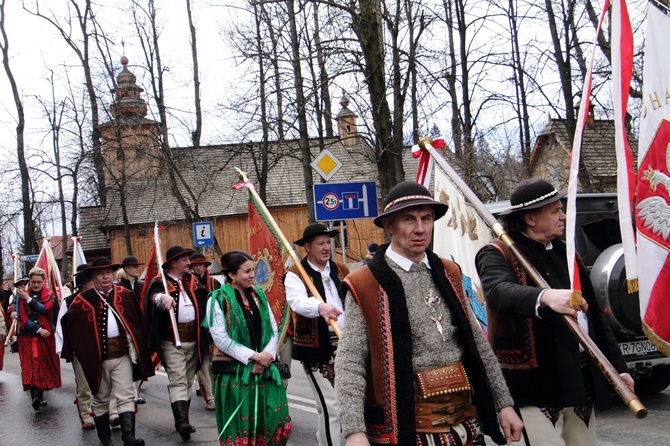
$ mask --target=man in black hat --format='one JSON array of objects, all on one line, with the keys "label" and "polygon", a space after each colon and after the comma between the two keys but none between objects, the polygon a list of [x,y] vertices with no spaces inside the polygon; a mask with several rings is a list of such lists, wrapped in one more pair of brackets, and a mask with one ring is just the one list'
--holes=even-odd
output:
[{"label": "man in black hat", "polygon": [[314,394],[319,414],[319,423],[317,433],[317,441],[320,446],[340,444],[339,404],[334,389],[334,360],[337,347],[337,338],[328,322],[332,319],[337,322],[340,328],[344,328],[345,324],[343,297],[341,293],[341,282],[350,271],[346,265],[331,260],[332,246],[331,238],[339,234],[337,230],[330,230],[321,223],[312,223],[304,229],[302,238],[294,243],[303,247],[307,255],[300,264],[311,278],[323,301],[315,299],[299,274],[297,265],[290,267],[284,278],[287,301],[293,311],[293,343],[292,358],[301,361]]},{"label": "man in black hat", "polygon": [[[168,390],[175,422],[175,428],[184,441],[189,440],[195,429],[189,422],[189,412],[191,392],[194,378],[210,348],[211,338],[206,329],[201,326],[206,310],[207,291],[190,272],[190,257],[195,251],[179,246],[173,246],[166,251],[166,259],[162,266],[168,288],[167,293],[164,288],[162,274],[157,275],[150,283],[145,302],[146,313],[150,326],[150,334],[149,345],[152,351],[158,353],[169,378]],[[169,312],[174,311],[178,334],[181,345],[177,347]]]},{"label": "man in black hat", "polygon": [[[140,265],[144,265],[134,256],[127,256],[122,260],[121,267],[126,275],[118,281],[118,285],[119,285],[133,292],[138,302],[141,302],[141,293],[144,286],[144,280],[140,280]],[[146,401],[142,395],[141,388],[142,380],[134,382],[135,402],[138,404],[145,404]]]},{"label": "man in black hat", "polygon": [[[220,282],[211,276],[208,269],[211,263],[204,254],[196,252],[190,256],[190,263],[193,275],[197,278],[202,286],[205,287],[208,293],[221,287]],[[203,359],[202,365],[197,375],[200,393],[204,400],[206,409],[211,411],[215,410],[215,402],[212,389],[212,376],[211,363],[212,359],[210,350]]]},{"label": "man in black hat", "polygon": [[[94,421],[91,415],[91,408],[92,394],[81,365],[77,357],[73,355],[72,362],[74,373],[76,393],[76,402],[79,413],[80,420],[82,424],[82,429],[87,430],[95,429]],[[88,266],[84,264],[77,267],[78,271],[72,281],[73,293],[62,300],[58,315],[55,332],[56,353],[61,356],[63,343],[62,319],[71,304],[78,294],[85,292],[93,287],[90,277],[83,270]],[[118,413],[111,413],[110,409],[110,425],[112,417],[118,419]]]},{"label": "man in black hat", "polygon": [[135,437],[135,411],[133,381],[155,375],[147,347],[146,328],[138,302],[129,290],[113,284],[114,273],[120,265],[111,263],[109,259],[103,257],[95,260],[83,272],[92,279],[92,288],[74,297],[61,321],[63,337],[62,357],[71,362],[78,358],[93,396],[91,407],[99,440],[102,445],[112,445],[111,436],[109,406],[112,393],[116,396],[124,446],[144,446],[144,440]]},{"label": "man in black hat", "polygon": [[396,445],[421,444],[484,445],[484,434],[490,435],[498,444],[519,440],[523,424],[513,410],[513,402],[493,353],[480,328],[462,288],[460,269],[455,263],[440,258],[429,250],[434,222],[446,213],[447,205],[433,200],[427,188],[415,182],[402,182],[390,190],[383,211],[373,222],[390,234],[391,244],[378,247],[376,254],[367,265],[359,268],[346,278],[347,325],[341,338],[336,363],[336,389],[340,401],[342,430],[348,445],[367,445],[374,443]]},{"label": "man in black hat", "polygon": [[524,434],[527,445],[595,445],[594,399],[602,409],[611,405],[607,383],[597,367],[593,364],[561,318],[563,314],[573,316],[589,334],[632,389],[633,383],[614,337],[594,296],[588,273],[582,263],[578,262],[583,294],[580,305],[570,306],[572,292],[568,269],[565,244],[561,239],[566,219],[560,200],[567,194],[565,190],[558,191],[547,181],[537,178],[521,181],[511,194],[511,206],[500,214],[503,226],[519,248],[552,288],[542,289],[528,282],[525,272],[502,241],[496,240],[482,248],[475,259],[487,301],[489,337],[517,407],[526,426]]},{"label": "man in black hat", "polygon": [[140,280],[140,265],[144,265],[134,256],[127,256],[122,261],[121,267],[122,267],[125,273],[125,277],[119,280],[118,284],[132,291],[138,300],[139,301],[141,297],[141,292],[144,285],[144,281]]}]

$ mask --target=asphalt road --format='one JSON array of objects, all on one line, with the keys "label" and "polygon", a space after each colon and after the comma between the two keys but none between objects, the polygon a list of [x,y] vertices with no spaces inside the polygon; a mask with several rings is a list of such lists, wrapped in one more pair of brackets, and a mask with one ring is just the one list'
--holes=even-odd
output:
[{"label": "asphalt road", "polygon": [[[21,446],[37,444],[59,446],[98,445],[96,431],[82,431],[74,403],[74,383],[71,365],[61,361],[63,387],[45,393],[49,404],[39,412],[34,412],[30,404],[28,393],[22,390],[18,355],[6,351],[4,371],[0,371],[0,446]],[[614,408],[604,413],[596,415],[598,446],[627,446],[670,445],[670,389],[642,400],[650,412],[648,417],[638,421],[622,403],[617,401]],[[165,446],[184,444],[174,430],[171,410],[166,389],[167,379],[164,373],[160,373],[143,385],[143,393],[148,403],[141,406],[137,419],[137,435],[145,439],[148,446],[156,445]],[[315,446],[316,412],[311,393],[299,365],[294,363],[288,393],[293,429],[289,445]],[[197,429],[188,445],[216,445],[216,425],[213,413],[205,410],[203,401],[194,394],[191,409],[191,421]],[[114,444],[121,445],[120,430],[114,429]]]}]

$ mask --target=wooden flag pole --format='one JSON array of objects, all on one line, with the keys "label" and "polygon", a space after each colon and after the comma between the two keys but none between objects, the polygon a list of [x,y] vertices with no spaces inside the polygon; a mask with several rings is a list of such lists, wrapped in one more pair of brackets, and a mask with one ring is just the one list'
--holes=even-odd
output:
[{"label": "wooden flag pole", "polygon": [[[445,160],[432,146],[432,139],[426,137],[419,140],[419,145],[422,149],[427,150],[444,171],[453,183],[463,194],[498,237],[507,245],[533,282],[542,288],[551,288],[540,274],[516,245],[513,240],[505,231],[502,226],[492,214]],[[636,395],[626,385],[619,374],[614,368],[598,347],[573,317],[566,315],[561,315],[563,320],[574,335],[603,373],[615,390],[637,418],[644,418],[649,413]]]},{"label": "wooden flag pole", "polygon": [[[167,284],[166,274],[162,266],[163,262],[162,250],[158,223],[156,221],[154,231],[154,243],[156,247],[156,260],[159,273],[160,273],[165,294],[169,294],[168,283]],[[174,345],[176,349],[180,350],[182,349],[174,307],[171,307],[168,312],[173,334],[175,341]]]},{"label": "wooden flag pole", "polygon": [[[297,255],[267,208],[261,199],[252,183],[250,182],[246,173],[237,168],[234,168],[238,171],[240,179],[244,188],[248,189],[258,204],[258,208],[263,214],[274,230],[283,246],[296,266],[301,277],[314,298],[324,303],[325,302],[314,285],[312,280],[303,267]],[[335,320],[331,319],[328,322],[337,336],[341,338],[341,330]]]},{"label": "wooden flag pole", "polygon": [[[7,333],[6,339],[4,345],[6,346],[11,344],[12,338],[16,335],[18,326],[19,312],[19,304],[18,300],[17,291],[15,287],[13,291],[14,301],[14,305],[16,305],[16,319],[13,320]],[[14,263],[14,283],[18,282],[19,278],[19,257],[17,252],[13,252],[15,253],[12,255]]]}]

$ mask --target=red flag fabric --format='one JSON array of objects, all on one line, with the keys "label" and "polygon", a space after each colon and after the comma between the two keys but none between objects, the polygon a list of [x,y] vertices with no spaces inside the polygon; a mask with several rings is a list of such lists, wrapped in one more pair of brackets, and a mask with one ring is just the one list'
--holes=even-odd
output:
[{"label": "red flag fabric", "polygon": [[155,241],[153,242],[150,254],[149,259],[146,263],[145,270],[143,274],[144,278],[144,284],[140,296],[140,305],[143,312],[144,312],[145,299],[150,285],[151,280],[158,275],[157,257]]},{"label": "red flag fabric", "polygon": [[283,343],[288,328],[289,308],[286,301],[285,290],[282,278],[284,274],[284,266],[281,245],[277,236],[272,230],[257,207],[258,205],[250,192],[249,197],[248,212],[249,234],[249,253],[253,256],[255,265],[255,280],[257,285],[263,289],[267,296],[272,311],[278,326],[279,336],[279,346]]},{"label": "red flag fabric", "polygon": [[667,57],[667,42],[670,35],[670,18],[667,14],[667,6],[653,1],[648,3],[643,79],[643,95],[639,139],[636,221],[638,251],[639,297],[644,331],[655,346],[666,355],[670,356],[670,304],[670,239],[670,166],[668,162],[668,148],[670,144],[670,109],[666,104],[668,81],[670,77],[670,62]]},{"label": "red flag fabric", "polygon": [[60,303],[63,297],[62,290],[62,286],[59,268],[48,240],[44,239],[42,243],[42,247],[35,266],[44,270],[46,274],[45,282],[45,286],[54,293]]}]

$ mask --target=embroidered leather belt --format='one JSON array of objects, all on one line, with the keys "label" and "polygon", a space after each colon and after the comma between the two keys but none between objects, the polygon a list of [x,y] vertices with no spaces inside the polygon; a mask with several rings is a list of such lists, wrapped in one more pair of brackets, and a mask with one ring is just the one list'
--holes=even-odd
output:
[{"label": "embroidered leather belt", "polygon": [[181,342],[192,342],[196,341],[197,337],[197,328],[198,326],[195,320],[190,322],[184,323],[178,323],[178,330]]},{"label": "embroidered leather belt", "polygon": [[445,433],[450,431],[452,426],[458,425],[467,420],[478,417],[477,409],[472,405],[472,391],[465,370],[460,362],[455,364],[419,372],[415,374],[414,386],[415,420],[416,431],[420,433]]},{"label": "embroidered leather belt", "polygon": [[220,350],[216,345],[212,345],[212,361],[236,361],[235,358],[234,358]]},{"label": "embroidered leather belt", "polygon": [[127,353],[124,347],[122,338],[119,335],[118,337],[108,338],[107,341],[107,359],[116,359],[122,357],[127,354]]}]

